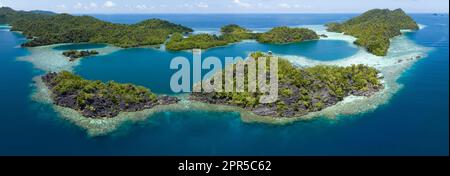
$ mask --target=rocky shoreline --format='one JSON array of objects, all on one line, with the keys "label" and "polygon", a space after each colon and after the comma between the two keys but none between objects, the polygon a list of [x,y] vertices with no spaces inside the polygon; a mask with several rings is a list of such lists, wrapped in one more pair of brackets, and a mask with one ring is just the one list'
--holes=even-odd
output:
[{"label": "rocky shoreline", "polygon": [[[125,96],[116,94],[113,90],[109,89],[103,90],[93,90],[87,99],[81,93],[85,87],[79,87],[76,89],[68,91],[60,92],[60,85],[65,83],[61,83],[59,79],[60,73],[51,72],[41,77],[43,82],[52,93],[52,99],[54,104],[60,106],[70,108],[76,110],[86,117],[91,118],[111,118],[116,116],[121,112],[134,112],[152,108],[157,105],[166,105],[178,103],[179,99],[175,97],[163,96],[158,96],[151,94],[148,97],[147,93],[139,90],[137,96],[143,98],[138,101],[132,101],[126,100]],[[132,91],[138,89],[130,85],[119,85],[125,87]],[[104,96],[104,93],[109,94],[108,96]],[[95,82],[97,84],[101,83]]]},{"label": "rocky shoreline", "polygon": [[[189,96],[189,100],[201,102],[209,104],[222,105],[232,106],[242,108],[247,111],[251,112],[259,116],[265,116],[277,118],[292,118],[307,115],[308,113],[321,111],[321,110],[332,106],[342,101],[342,99],[332,96],[329,92],[323,91],[316,94],[322,94],[325,101],[323,101],[323,106],[319,108],[311,108],[304,106],[293,108],[287,108],[281,111],[277,109],[277,103],[260,104],[254,107],[242,106],[229,102],[229,99],[223,99],[217,98],[214,93],[193,93]],[[345,96],[356,96],[369,97],[374,94],[383,89],[383,86],[379,86],[377,87],[373,87],[369,90],[363,91],[354,90],[350,92]],[[289,97],[281,97],[277,102],[288,102],[288,106],[295,104],[299,98],[299,91],[297,88],[293,96]],[[313,102],[314,103],[320,102],[316,98]],[[282,86],[289,86],[287,85],[279,85]]]},{"label": "rocky shoreline", "polygon": [[[190,100],[211,104],[237,106],[260,116],[267,116],[279,118],[282,117],[289,118],[302,116],[312,112],[316,112],[339,103],[346,97],[351,96],[361,96],[368,97],[385,88],[381,82],[382,76],[379,71],[372,67],[365,65],[354,65],[346,67],[320,65],[307,68],[299,68],[294,66],[283,58],[278,58],[279,63],[278,100],[272,103],[259,104],[259,99],[263,93],[257,92],[213,92],[209,93],[201,92],[194,92],[189,97]],[[261,53],[253,53],[251,57],[260,56],[269,57]],[[222,71],[216,74],[223,74]]]},{"label": "rocky shoreline", "polygon": [[[284,76],[278,80],[279,86],[278,99],[276,102],[264,104],[258,103],[261,93],[236,93],[238,92],[224,93],[215,92],[209,93],[191,93],[188,98],[189,100],[196,101],[213,105],[224,105],[238,107],[255,114],[259,116],[266,116],[278,118],[282,117],[287,118],[302,116],[312,112],[316,112],[331,106],[335,105],[348,96],[361,96],[368,97],[383,89],[384,85],[380,81],[383,77],[375,68],[364,65],[354,65],[346,67],[330,66],[325,66],[321,65],[308,68],[298,68],[294,66],[285,59],[279,58],[279,74]],[[121,112],[134,112],[152,108],[157,105],[167,105],[179,103],[180,99],[168,96],[157,96],[144,87],[137,86],[129,84],[121,84],[113,82],[103,83],[99,81],[90,81],[66,71],[63,71],[58,73],[52,72],[42,76],[42,81],[52,93],[52,99],[54,104],[59,106],[73,109],[78,111],[84,116],[90,118],[111,118],[116,116]],[[252,54],[254,57],[266,55],[257,52]],[[215,74],[222,74],[221,71]]]},{"label": "rocky shoreline", "polygon": [[[58,73],[51,72],[41,77],[42,81],[52,94],[51,98],[55,105],[76,110],[82,115],[88,118],[111,118],[115,117],[121,112],[135,112],[153,108],[158,105],[166,105],[177,104],[180,100],[179,98],[170,96],[158,96],[154,99],[150,98],[145,98],[139,102],[131,103],[127,103],[117,95],[112,95],[119,100],[114,100],[110,97],[103,96],[98,93],[93,93],[85,103],[87,105],[80,105],[80,96],[81,86],[80,90],[61,93],[57,91],[58,84]],[[320,89],[320,91],[312,92],[315,96],[321,96],[321,98],[311,100],[312,104],[323,103],[321,107],[301,105],[299,107],[298,102],[301,97],[300,89],[292,85],[285,83],[280,83],[280,90],[287,88],[292,90],[291,96],[284,96],[280,94],[278,102],[263,104],[259,104],[255,106],[244,106],[231,103],[230,99],[218,97],[216,93],[191,93],[188,97],[189,100],[214,105],[222,105],[236,107],[255,114],[259,116],[264,116],[278,118],[291,118],[305,115],[311,112],[316,112],[339,103],[343,99],[333,95],[326,89]],[[351,90],[344,96],[361,96],[368,97],[383,89],[383,85],[374,85],[365,91],[357,90]],[[278,106],[279,102],[283,102],[287,107],[280,110]],[[112,91],[107,93],[114,94]]]}]

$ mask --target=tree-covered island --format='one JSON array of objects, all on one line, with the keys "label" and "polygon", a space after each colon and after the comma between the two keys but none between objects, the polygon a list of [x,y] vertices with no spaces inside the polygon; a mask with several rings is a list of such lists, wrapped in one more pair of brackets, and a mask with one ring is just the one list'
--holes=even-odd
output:
[{"label": "tree-covered island", "polygon": [[328,31],[337,32],[342,32],[348,35],[356,37],[357,39],[354,43],[357,45],[365,47],[367,51],[375,55],[382,56],[386,55],[390,45],[390,38],[397,36],[401,34],[400,30],[405,29],[415,30],[419,29],[417,23],[401,9],[392,10],[386,9],[375,9],[367,11],[359,16],[353,18],[342,23],[331,23],[327,24]]},{"label": "tree-covered island", "polygon": [[188,33],[194,30],[181,25],[171,23],[167,21],[158,19],[149,19],[136,24],[129,25],[123,24],[118,24],[102,21],[90,16],[74,16],[67,14],[37,13],[32,11],[28,12],[24,11],[16,11],[7,7],[2,7],[0,10],[0,24],[8,24],[12,26],[12,31],[20,31],[30,40],[22,45],[28,47],[38,46],[62,43],[79,43],[83,42],[98,43],[104,43],[126,48],[151,45],[161,44],[165,42],[170,34],[177,33]]},{"label": "tree-covered island", "polygon": [[68,57],[70,61],[74,61],[79,58],[92,56],[95,55],[99,54],[99,52],[95,50],[87,50],[83,51],[73,50],[67,50],[69,51],[64,51],[62,54],[66,57]]},{"label": "tree-covered island", "polygon": [[66,71],[64,71],[57,73],[49,73],[41,77],[44,83],[51,92],[53,101],[56,105],[73,109],[79,111],[83,116],[91,118],[109,118],[117,116],[121,112],[132,112],[152,108],[157,105],[164,105],[177,103],[179,99],[174,97],[162,96],[157,96],[145,87],[132,85],[133,84],[122,84],[111,81],[106,83],[99,81],[94,81],[86,80],[78,76]]},{"label": "tree-covered island", "polygon": [[267,32],[258,35],[257,41],[263,43],[283,44],[288,43],[299,42],[307,40],[314,40],[319,39],[319,36],[313,31],[309,29],[305,28],[290,28],[286,26],[281,26],[283,27],[276,27]]},{"label": "tree-covered island", "polygon": [[[375,68],[360,64],[346,67],[320,65],[306,68],[299,68],[294,66],[287,60],[280,58],[278,60],[278,98],[277,102],[265,104],[259,103],[260,92],[232,92],[192,93],[190,99],[207,103],[236,106],[247,110],[261,116],[282,117],[296,117],[304,115],[310,112],[318,111],[342,101],[344,97],[351,95],[360,96],[369,96],[380,90],[384,87],[381,82],[379,73]],[[252,58],[256,59],[264,56],[268,58],[270,57],[259,52],[252,54]],[[224,81],[224,71],[216,73],[222,75]],[[236,75],[236,67],[234,67],[234,75]],[[234,78],[234,84],[236,84],[236,78]],[[244,85],[247,87],[247,80]]]},{"label": "tree-covered island", "polygon": [[[280,44],[319,39],[319,37],[314,31],[304,28],[276,27],[269,31],[262,33],[256,33],[235,24],[226,25],[221,28],[221,35],[205,34],[195,34],[185,35],[194,31],[190,28],[163,20],[157,19],[149,19],[136,24],[129,25],[123,24],[116,24],[99,20],[90,16],[74,16],[67,14],[59,14],[47,12],[43,13],[39,11],[16,11],[7,7],[2,7],[0,10],[0,24],[10,24],[13,31],[20,31],[30,40],[22,45],[28,47],[38,46],[62,43],[79,43],[83,42],[98,43],[104,43],[126,48],[133,47],[162,44],[171,36],[169,40],[166,44],[166,49],[176,51],[196,48],[205,49],[225,45],[248,39],[256,40],[262,43],[269,43]],[[342,23],[331,23],[327,24],[327,31],[340,32],[357,37],[355,44],[366,48],[369,52],[379,56],[386,56],[390,43],[390,38],[401,34],[401,29],[407,29],[414,30],[418,29],[418,24],[401,9],[392,10],[386,9],[373,9]]]},{"label": "tree-covered island", "polygon": [[223,46],[228,44],[250,39],[255,40],[262,43],[267,43],[282,44],[296,42],[302,42],[300,41],[319,39],[318,35],[313,31],[309,29],[303,28],[276,27],[271,30],[267,32],[261,33],[255,33],[247,29],[242,27],[235,24],[231,24],[222,27],[220,31],[221,31],[221,35],[205,34],[195,34],[185,37],[181,34],[178,33],[174,34],[166,45],[166,49],[176,51],[198,48],[201,49],[205,49],[219,46]]},{"label": "tree-covered island", "polygon": [[169,41],[166,45],[166,49],[174,51],[184,50],[197,48],[200,49],[205,49],[219,46],[223,46],[232,43],[239,42],[246,39],[255,39],[257,34],[249,30],[234,24],[229,25],[221,27],[221,35],[205,34],[193,34],[186,37],[179,33],[172,35]]},{"label": "tree-covered island", "polygon": [[7,7],[2,7],[0,10],[0,24],[8,24],[12,26],[11,31],[21,31],[29,40],[21,46],[30,47],[64,43],[81,43],[85,42],[94,43],[103,43],[125,48],[163,44],[170,37],[169,41],[165,44],[168,50],[176,51],[196,48],[205,49],[242,41],[247,39],[256,40],[262,43],[272,43],[279,44],[297,42],[319,38],[314,31],[304,28],[277,27],[265,33],[256,33],[235,24],[226,25],[221,28],[221,35],[205,34],[191,34],[186,37],[184,36],[194,31],[190,28],[163,20],[157,19],[149,19],[136,24],[129,25],[125,24],[117,24],[103,21],[90,16],[75,16],[67,14],[59,14],[47,12],[43,13],[39,11],[16,11]]},{"label": "tree-covered island", "polygon": [[[259,98],[262,94],[258,92],[233,92],[191,93],[188,99],[210,104],[234,106],[244,109],[260,116],[281,117],[297,117],[329,107],[343,100],[343,98],[351,95],[360,96],[369,96],[384,88],[379,72],[375,68],[360,64],[345,67],[320,65],[306,68],[301,68],[294,66],[286,59],[278,58],[278,79],[279,85],[277,101],[272,103],[260,103]],[[175,104],[180,100],[176,97],[158,96],[146,88],[129,84],[122,84],[111,81],[106,83],[99,81],[86,80],[67,71],[56,73],[49,73],[41,77],[43,82],[51,92],[54,104],[79,111],[84,117],[93,118],[115,117],[121,112],[133,112],[152,108],[157,105]],[[263,53],[257,52],[250,55],[254,58],[264,57],[271,58]],[[225,76],[223,71],[216,73]],[[248,87],[246,81],[244,87]],[[234,67],[234,76],[236,72]]]}]

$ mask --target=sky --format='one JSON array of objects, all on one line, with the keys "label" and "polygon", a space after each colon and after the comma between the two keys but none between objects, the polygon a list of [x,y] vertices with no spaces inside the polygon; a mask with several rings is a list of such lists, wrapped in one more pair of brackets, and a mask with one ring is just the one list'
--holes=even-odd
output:
[{"label": "sky", "polygon": [[449,13],[449,0],[0,0],[0,6],[7,6],[17,10],[45,10],[63,13],[88,14],[102,13],[106,14],[119,13],[358,13],[375,8],[391,8],[389,9],[401,8],[408,13]]}]

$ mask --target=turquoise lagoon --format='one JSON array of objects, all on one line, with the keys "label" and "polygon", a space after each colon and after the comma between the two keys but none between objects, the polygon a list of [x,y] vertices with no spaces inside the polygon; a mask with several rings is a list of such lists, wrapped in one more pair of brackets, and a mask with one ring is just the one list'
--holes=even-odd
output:
[{"label": "turquoise lagoon", "polygon": [[[131,49],[120,50],[107,55],[91,58],[83,60],[79,66],[75,68],[75,72],[86,78],[105,81],[112,80],[125,83],[132,83],[146,86],[156,93],[168,94],[172,94],[170,87],[170,77],[178,70],[169,70],[170,63],[172,58],[179,56],[183,56],[192,61],[192,52],[185,51],[177,52],[170,52],[162,50],[150,48],[137,48]],[[222,60],[226,57],[240,57],[244,58],[252,51],[272,51],[273,53],[291,55],[298,55],[319,60],[334,60],[350,56],[356,53],[357,48],[350,46],[346,41],[332,40],[322,40],[318,41],[310,41],[302,43],[297,43],[282,45],[259,44],[253,41],[248,41],[229,45],[229,46],[214,48],[202,52],[202,58],[213,56],[217,57]],[[92,48],[92,45],[85,45],[86,48]],[[203,70],[203,75],[209,70]]]},{"label": "turquoise lagoon", "polygon": [[[0,30],[0,84],[0,92],[2,99],[0,103],[0,155],[448,155],[448,82],[448,16],[434,16],[430,14],[413,15],[414,19],[427,27],[415,32],[407,33],[403,36],[417,45],[429,48],[425,58],[419,60],[401,76],[398,82],[404,86],[386,103],[369,112],[350,115],[341,115],[334,119],[322,118],[306,121],[299,121],[283,125],[243,122],[238,112],[210,112],[195,110],[183,112],[173,112],[169,111],[157,113],[143,121],[123,124],[119,129],[109,135],[97,137],[89,137],[84,130],[61,118],[51,105],[33,101],[31,97],[34,91],[33,77],[43,74],[47,67],[42,67],[33,62],[18,62],[16,58],[31,57],[36,50],[29,50],[18,47],[24,40],[22,35],[4,30]],[[145,86],[159,94],[171,94],[169,80],[174,70],[169,69],[170,60],[178,55],[192,59],[191,53],[186,51],[172,52],[150,48],[119,49],[97,44],[78,44],[76,45],[61,45],[46,49],[54,54],[71,49],[96,49],[104,51],[103,55],[86,58],[67,67],[86,78],[105,81],[112,80],[125,83],[133,83]],[[133,23],[146,18],[156,17],[176,22],[204,32],[217,32],[219,27],[225,24],[234,23],[259,31],[263,31],[275,26],[285,25],[289,26],[318,25],[333,21],[342,21],[355,15],[353,14],[328,14],[306,15],[302,14],[276,15],[254,15],[97,15],[98,18],[118,23]],[[299,62],[303,59],[325,62],[335,62],[361,54],[360,49],[346,41],[331,39],[281,45],[260,44],[252,40],[212,49],[203,52],[203,57],[214,56],[221,58],[239,56],[244,57],[252,51],[271,51],[278,55],[287,55]]]}]

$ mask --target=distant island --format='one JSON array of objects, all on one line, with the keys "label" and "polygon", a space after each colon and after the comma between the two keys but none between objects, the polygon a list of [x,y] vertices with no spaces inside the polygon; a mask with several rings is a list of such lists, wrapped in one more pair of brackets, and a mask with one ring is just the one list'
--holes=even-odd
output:
[{"label": "distant island", "polygon": [[157,105],[164,105],[177,103],[179,99],[174,97],[162,96],[157,96],[145,87],[128,84],[122,84],[111,81],[107,83],[104,83],[100,81],[93,81],[82,79],[81,77],[67,71],[63,71],[58,73],[48,73],[40,78],[51,92],[53,101],[56,105],[73,109],[79,111],[83,116],[91,118],[109,118],[117,116],[121,112],[129,112],[140,111],[145,109],[149,109]]},{"label": "distant island", "polygon": [[239,42],[243,40],[256,40],[261,43],[266,43],[281,44],[305,41],[306,40],[312,40],[319,39],[318,35],[313,31],[309,29],[303,28],[277,27],[267,32],[261,33],[254,33],[251,31],[235,24],[227,25],[221,28],[221,35],[203,34],[190,35],[186,37],[179,33],[174,34],[166,45],[166,49],[174,51],[184,50],[197,48],[200,49],[206,49],[219,46],[223,46],[232,43]]},{"label": "distant island", "polygon": [[[257,41],[261,43],[283,44],[288,43],[319,39],[319,37],[328,37],[325,35],[319,35],[310,29],[302,28],[292,28],[284,26],[274,28],[269,31],[262,33],[256,33],[235,24],[223,26],[220,31],[222,35],[204,34],[189,34],[194,31],[190,28],[163,20],[157,19],[149,19],[136,24],[128,25],[105,22],[90,16],[74,16],[67,14],[60,14],[44,11],[16,11],[7,7],[2,7],[0,10],[0,24],[10,24],[12,27],[11,31],[20,31],[30,40],[21,46],[30,47],[63,43],[80,43],[84,42],[109,44],[124,48],[164,44],[165,42],[167,50],[176,51],[198,48],[203,49],[226,45],[248,39]],[[356,37],[355,44],[366,48],[368,52],[378,56],[385,56],[390,46],[390,38],[401,34],[402,29],[416,30],[419,28],[416,22],[401,9],[392,10],[386,9],[373,9],[342,23],[330,23],[326,24],[328,31],[335,32],[341,32]]]},{"label": "distant island", "polygon": [[21,46],[29,47],[65,43],[80,43],[84,42],[97,43],[105,43],[125,48],[130,47],[137,47],[141,46],[162,44],[166,41],[170,34],[177,33],[188,33],[194,30],[181,25],[171,23],[167,21],[158,19],[149,19],[136,24],[128,25],[105,22],[90,16],[74,16],[67,14],[56,14],[40,11],[16,11],[7,7],[2,7],[0,10],[0,24],[8,24],[12,26],[12,31],[20,31],[30,40]]},{"label": "distant island", "polygon": [[223,46],[232,43],[239,42],[245,39],[255,39],[257,35],[253,33],[252,34],[250,30],[246,29],[234,24],[226,25],[221,28],[221,35],[217,36],[218,35],[206,34],[196,34],[190,35],[186,37],[179,33],[174,34],[166,45],[166,49],[174,51],[184,50],[197,48],[200,49],[205,49],[219,46]]},{"label": "distant island", "polygon": [[16,11],[7,7],[2,7],[0,10],[0,24],[10,24],[12,27],[11,31],[20,31],[30,40],[23,44],[24,47],[31,47],[64,43],[81,43],[85,42],[94,43],[103,43],[125,48],[164,44],[169,39],[166,45],[166,49],[174,51],[184,50],[197,48],[204,49],[225,45],[248,39],[255,40],[262,43],[270,43],[279,44],[297,42],[308,40],[318,39],[319,37],[314,31],[304,28],[277,27],[265,33],[256,33],[235,24],[226,25],[221,28],[221,35],[203,34],[191,34],[186,37],[184,36],[194,31],[192,29],[181,25],[171,23],[167,21],[158,19],[149,19],[136,24],[129,25],[112,23],[103,21],[90,16],[74,16],[67,14],[60,14],[44,11]]},{"label": "distant island", "polygon": [[263,43],[283,44],[288,43],[299,42],[307,40],[314,40],[319,39],[319,36],[313,31],[309,29],[305,28],[291,28],[284,26],[282,27],[276,27],[267,32],[258,35],[257,41]]},{"label": "distant island", "polygon": [[[258,101],[262,93],[236,92],[191,93],[190,100],[200,101],[206,103],[237,106],[252,112],[257,115],[263,116],[280,117],[296,117],[304,115],[310,112],[318,111],[342,101],[344,97],[352,95],[359,96],[369,96],[384,88],[380,81],[381,77],[375,68],[359,64],[345,67],[320,65],[306,68],[298,68],[294,66],[287,60],[279,58],[278,62],[278,79],[279,87],[278,100],[273,103],[262,104]],[[269,56],[259,52],[251,54],[252,59],[262,57],[270,58]],[[226,74],[223,72],[219,72],[215,74]]]},{"label": "distant island", "polygon": [[70,61],[74,61],[79,58],[86,57],[99,54],[99,52],[95,50],[87,50],[83,51],[71,50],[67,50],[69,51],[64,51],[62,54],[67,57],[68,57]]},{"label": "distant island", "polygon": [[380,56],[384,56],[386,55],[390,45],[390,38],[397,36],[401,34],[400,30],[405,29],[415,30],[419,29],[417,23],[401,9],[392,10],[386,9],[374,9],[366,12],[359,16],[353,18],[342,23],[331,23],[327,24],[328,29],[326,30],[333,32],[343,32],[348,35],[356,37],[357,39],[354,43],[357,45],[365,47],[367,51],[375,55]]}]

